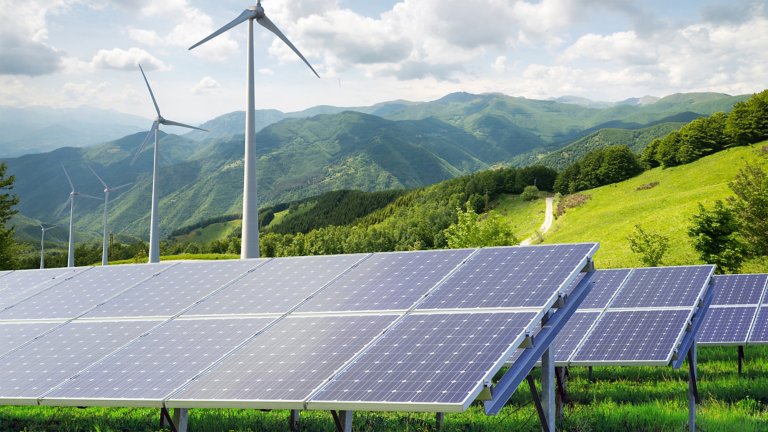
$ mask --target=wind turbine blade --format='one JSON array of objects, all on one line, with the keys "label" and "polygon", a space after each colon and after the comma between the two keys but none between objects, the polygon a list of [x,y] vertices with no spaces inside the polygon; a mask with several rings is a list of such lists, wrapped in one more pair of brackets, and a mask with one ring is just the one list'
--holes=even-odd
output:
[{"label": "wind turbine blade", "polygon": [[191,50],[223,33],[245,21],[254,18],[256,15],[256,11],[248,9],[244,11],[236,18],[216,31],[200,41],[196,43],[187,49]]},{"label": "wind turbine blade", "polygon": [[157,113],[158,117],[160,117],[161,116],[158,104],[157,103],[152,90],[145,74],[140,64],[139,63],[139,67],[150,94],[153,103]]},{"label": "wind turbine blade", "polygon": [[104,187],[106,189],[108,188],[107,184],[104,181],[93,169],[90,165],[86,165],[89,169],[97,178]]},{"label": "wind turbine blade", "polygon": [[177,126],[192,129],[208,132],[208,130],[193,126],[173,121],[165,119],[163,119],[165,120],[161,123],[165,125]]},{"label": "wind turbine blade", "polygon": [[110,193],[112,191],[115,191],[131,185],[134,183],[133,182],[125,184],[109,189]]},{"label": "wind turbine blade", "polygon": [[133,165],[145,147],[150,138],[158,127],[159,124],[158,121],[154,121],[152,126],[150,130],[146,136],[144,140],[140,146],[132,159],[130,164]]},{"label": "wind turbine blade", "polygon": [[103,199],[92,195],[91,195],[80,193],[78,193],[77,196],[93,199],[100,200],[102,200]]},{"label": "wind turbine blade", "polygon": [[69,184],[70,184],[72,192],[75,189],[70,177],[67,171],[64,167],[63,164],[61,165],[67,179]]},{"label": "wind turbine blade", "polygon": [[320,78],[318,74],[306,59],[292,43],[288,39],[271,21],[268,17],[264,16],[263,17],[257,18],[257,22],[264,27],[269,30],[277,36],[293,50],[304,62],[312,71],[318,78]]},{"label": "wind turbine blade", "polygon": [[59,209],[54,215],[57,219],[62,214],[67,207],[67,206],[70,202],[72,198],[71,194]]}]

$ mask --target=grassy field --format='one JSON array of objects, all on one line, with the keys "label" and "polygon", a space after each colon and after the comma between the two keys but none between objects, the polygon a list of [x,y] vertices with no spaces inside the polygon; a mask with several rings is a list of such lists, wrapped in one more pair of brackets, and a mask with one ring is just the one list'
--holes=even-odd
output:
[{"label": "grassy field", "polygon": [[[687,365],[676,372],[668,367],[610,367],[594,368],[593,381],[589,380],[587,368],[573,368],[569,370],[568,390],[571,401],[566,407],[559,431],[687,431]],[[768,347],[747,347],[743,376],[738,376],[736,347],[720,348],[699,348],[699,389],[702,400],[697,417],[699,429],[703,431],[766,431],[768,425]],[[0,432],[15,431],[159,431],[159,411],[149,409],[25,407],[0,407]],[[498,416],[485,417],[479,404],[474,404],[467,412],[446,414],[444,431],[539,431],[539,425],[527,387],[521,386]],[[288,411],[226,410],[190,409],[190,431],[288,431]],[[431,431],[435,429],[433,415],[420,413],[355,412],[354,429],[361,431]],[[333,431],[333,423],[329,412],[302,411],[302,431]]]},{"label": "grassy field", "polygon": [[[565,214],[557,219],[552,229],[545,237],[545,243],[565,243],[587,241],[599,241],[601,246],[594,259],[599,268],[637,267],[641,264],[637,256],[630,251],[627,237],[638,223],[647,231],[657,232],[670,238],[670,248],[663,262],[667,265],[676,265],[700,263],[687,234],[691,216],[698,211],[698,202],[711,209],[714,201],[732,195],[728,183],[747,162],[768,168],[768,157],[763,149],[768,143],[764,142],[753,146],[730,149],[685,165],[666,169],[656,168],[627,181],[582,192],[591,197],[584,205],[566,210]],[[647,189],[640,187],[658,182],[657,186]],[[768,267],[761,270],[768,271]]]},{"label": "grassy field", "polygon": [[501,216],[512,226],[515,236],[521,241],[532,235],[541,225],[543,221],[546,207],[545,202],[543,197],[533,201],[526,201],[522,199],[521,195],[503,195],[498,199],[494,208],[493,212]]},{"label": "grassy field", "polygon": [[199,229],[194,230],[187,234],[176,237],[175,239],[180,242],[192,242],[200,244],[207,244],[215,240],[225,239],[233,230],[238,229],[241,225],[240,219],[226,222],[214,223]]}]

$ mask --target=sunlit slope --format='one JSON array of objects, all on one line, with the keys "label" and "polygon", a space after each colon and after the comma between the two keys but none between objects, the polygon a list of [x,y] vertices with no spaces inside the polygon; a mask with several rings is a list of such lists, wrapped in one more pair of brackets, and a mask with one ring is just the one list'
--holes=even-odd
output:
[{"label": "sunlit slope", "polygon": [[[559,243],[589,241],[600,241],[601,247],[594,260],[599,268],[612,268],[642,265],[637,256],[630,251],[627,238],[637,223],[647,231],[654,231],[670,238],[670,247],[663,261],[665,265],[691,264],[700,262],[687,234],[691,216],[698,211],[698,202],[710,208],[715,200],[732,196],[728,183],[746,163],[759,164],[768,170],[768,154],[765,149],[768,141],[751,146],[731,149],[706,157],[687,165],[666,169],[656,168],[627,181],[582,192],[592,197],[584,205],[566,210],[565,214],[557,219],[552,229],[545,238],[545,243]],[[645,190],[638,187],[658,182],[657,186]]]}]

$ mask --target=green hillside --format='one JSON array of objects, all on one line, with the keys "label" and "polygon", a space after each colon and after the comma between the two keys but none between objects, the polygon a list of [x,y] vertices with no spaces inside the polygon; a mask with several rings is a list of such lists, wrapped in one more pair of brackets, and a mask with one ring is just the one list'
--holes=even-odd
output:
[{"label": "green hillside", "polygon": [[[551,231],[545,238],[545,243],[562,243],[588,241],[600,241],[601,247],[594,259],[600,268],[636,267],[640,265],[639,259],[631,251],[626,239],[637,223],[644,228],[669,237],[671,245],[663,264],[670,265],[692,264],[700,262],[686,233],[692,216],[698,209],[698,202],[710,208],[714,201],[732,195],[728,183],[747,162],[768,168],[768,153],[765,149],[768,141],[755,145],[730,149],[708,156],[686,165],[666,169],[656,168],[623,182],[586,191],[580,193],[590,197],[583,206],[567,209],[565,214],[557,219]],[[649,189],[640,186],[659,184]]]}]

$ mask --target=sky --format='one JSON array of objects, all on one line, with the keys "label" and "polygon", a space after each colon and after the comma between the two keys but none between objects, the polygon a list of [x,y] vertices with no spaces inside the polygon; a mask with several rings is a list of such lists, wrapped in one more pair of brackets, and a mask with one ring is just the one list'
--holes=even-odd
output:
[{"label": "sky", "polygon": [[[768,0],[365,0],[262,0],[266,14],[301,51],[322,77],[318,79],[283,42],[261,26],[255,25],[256,107],[290,112],[320,105],[355,107],[400,99],[415,101],[435,100],[451,92],[496,93],[540,99],[572,95],[606,102],[647,95],[662,96],[680,92],[712,91],[733,94],[755,93],[768,87]],[[188,47],[230,21],[254,3],[234,0],[0,0],[0,105],[64,107],[95,106],[150,118],[155,115],[137,65],[141,63],[148,75],[163,115],[174,120],[198,123],[229,112],[245,109],[247,22],[190,52]]]}]

